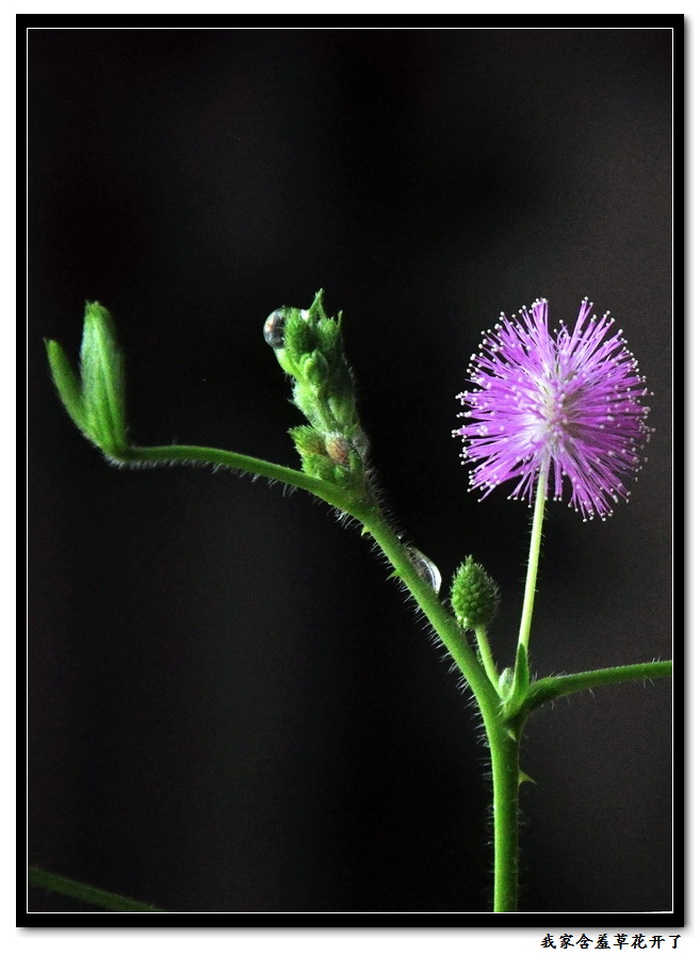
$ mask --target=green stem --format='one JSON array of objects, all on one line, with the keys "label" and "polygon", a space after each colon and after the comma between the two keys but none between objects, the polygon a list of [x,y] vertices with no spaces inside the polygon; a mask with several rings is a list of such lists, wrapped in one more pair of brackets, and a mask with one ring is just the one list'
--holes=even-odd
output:
[{"label": "green stem", "polygon": [[523,709],[529,711],[544,703],[552,701],[560,697],[596,687],[624,682],[668,677],[672,676],[672,661],[668,660],[620,666],[552,677],[546,677],[536,681],[529,688]]},{"label": "green stem", "polygon": [[545,507],[549,466],[546,462],[540,472],[537,488],[533,515],[526,581],[525,587],[519,636],[519,642],[528,650],[535,594]]},{"label": "green stem", "polygon": [[118,464],[133,465],[177,462],[185,464],[202,463],[222,466],[260,476],[304,490],[322,499],[334,507],[348,511],[352,503],[348,495],[341,488],[297,470],[254,457],[220,449],[200,446],[178,445],[167,445],[150,447],[131,446],[119,455],[111,458]]},{"label": "green stem", "polygon": [[410,555],[400,540],[388,524],[378,508],[371,506],[351,511],[351,515],[362,521],[365,528],[372,536],[394,568],[397,575],[404,583],[448,650],[474,694],[485,721],[487,730],[499,724],[499,712],[500,698],[466,639],[463,631],[453,616],[446,609],[430,585],[420,576]]},{"label": "green stem", "polygon": [[105,891],[71,879],[48,872],[37,866],[32,866],[29,870],[29,883],[36,887],[46,889],[91,904],[109,911],[128,911],[159,912],[166,911],[115,893]]},{"label": "green stem", "polygon": [[489,739],[493,782],[494,867],[494,892],[493,911],[497,913],[518,911],[518,808],[520,773],[519,764],[519,733],[503,727],[497,739]]},{"label": "green stem", "polygon": [[[497,686],[497,678],[490,652],[485,653],[479,641],[484,667],[480,663],[471,649],[454,617],[447,612],[432,589],[417,573],[403,546],[379,513],[358,515],[392,564],[452,656],[473,692],[483,719],[490,751],[493,787],[494,861],[494,912],[516,911],[518,894],[518,835],[519,735],[505,719]],[[490,675],[488,660],[493,671]]]},{"label": "green stem", "polygon": [[[511,912],[517,910],[518,896],[518,818],[520,777],[519,756],[519,739],[524,719],[520,719],[518,724],[506,722],[502,714],[499,731],[489,735],[493,783],[494,859],[494,912]],[[532,523],[527,572],[518,642],[527,651],[529,642],[535,596],[547,487],[548,465],[544,464],[539,474]]]},{"label": "green stem", "polygon": [[496,689],[499,690],[499,676],[493,658],[490,646],[488,639],[488,635],[485,627],[476,627],[474,631],[476,638],[482,663],[491,682]]}]

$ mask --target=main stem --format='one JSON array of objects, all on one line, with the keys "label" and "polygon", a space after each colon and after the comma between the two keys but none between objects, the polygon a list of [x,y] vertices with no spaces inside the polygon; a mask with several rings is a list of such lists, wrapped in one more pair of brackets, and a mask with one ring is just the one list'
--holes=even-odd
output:
[{"label": "main stem", "polygon": [[[497,734],[488,733],[493,778],[494,872],[494,912],[510,912],[518,910],[518,861],[519,851],[518,828],[520,774],[519,749],[522,720],[518,725],[506,723],[502,717]],[[533,515],[527,571],[519,636],[519,643],[528,649],[534,604],[545,507],[549,466],[545,463],[539,474]]]},{"label": "main stem", "polygon": [[519,845],[518,841],[519,783],[520,778],[519,759],[519,731],[513,731],[511,736],[503,725],[497,738],[489,737],[493,786],[494,866],[494,896],[493,911],[497,913],[518,911],[518,865]]},{"label": "main stem", "polygon": [[402,544],[378,511],[368,510],[355,514],[364,524],[395,568],[449,651],[473,692],[483,719],[490,751],[493,787],[494,863],[494,912],[517,911],[518,887],[518,822],[519,746],[520,727],[512,726],[504,717],[501,698],[489,675],[476,658],[455,618],[449,614],[431,588],[418,575]]}]

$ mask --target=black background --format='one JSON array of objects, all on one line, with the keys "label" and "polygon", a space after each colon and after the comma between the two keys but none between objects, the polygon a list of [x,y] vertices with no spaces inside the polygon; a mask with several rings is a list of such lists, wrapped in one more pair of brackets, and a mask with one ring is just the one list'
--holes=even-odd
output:
[{"label": "black background", "polygon": [[[531,650],[538,675],[669,657],[671,650],[671,32],[663,29],[322,29],[34,29],[29,31],[30,423],[30,860],[49,869],[177,911],[484,911],[490,906],[486,757],[474,711],[426,629],[365,542],[305,495],[202,469],[111,470],[73,428],[52,391],[41,337],[57,338],[77,357],[84,299],[98,299],[112,310],[127,358],[130,431],[136,444],[195,443],[228,448],[296,466],[286,429],[302,421],[261,331],[265,315],[282,303],[306,307],[322,285],[331,311],[344,310],[346,352],[355,371],[374,463],[396,522],[449,578],[466,553],[473,553],[501,583],[504,602],[492,632],[496,660],[511,663],[527,552],[528,510],[500,489],[482,504],[470,493],[452,434],[469,355],[498,314],[547,296],[553,322],[574,320],[582,295],[615,314],[654,392],[648,460],[630,501],[607,522],[584,523],[564,505],[550,507]],[[671,908],[671,689],[663,682],[582,693],[533,716],[523,746],[523,767],[537,782],[522,793],[523,911],[655,911]],[[33,891],[33,911],[81,907]]]}]

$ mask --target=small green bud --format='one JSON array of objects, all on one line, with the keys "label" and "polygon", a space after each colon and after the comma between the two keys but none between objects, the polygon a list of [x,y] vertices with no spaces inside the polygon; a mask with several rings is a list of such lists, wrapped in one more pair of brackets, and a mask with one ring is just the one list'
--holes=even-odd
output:
[{"label": "small green bud", "polygon": [[322,318],[318,323],[317,328],[317,332],[319,347],[331,361],[333,358],[340,359],[342,355],[342,343],[340,319]]},{"label": "small green bud", "polygon": [[326,449],[324,436],[311,426],[305,425],[301,425],[290,429],[289,433],[293,440],[296,448],[302,458],[307,455],[322,455],[326,454]]},{"label": "small green bud", "polygon": [[328,402],[328,408],[342,430],[349,432],[354,432],[358,426],[358,419],[354,396],[351,390],[347,389],[343,389],[334,392],[329,395]]},{"label": "small green bud", "polygon": [[302,470],[306,473],[348,489],[364,487],[364,477],[361,458],[352,444],[340,432],[322,433],[310,426],[304,425],[289,430],[301,459]]},{"label": "small green bud", "polygon": [[313,388],[309,385],[305,379],[296,379],[292,388],[293,402],[316,430],[324,433],[335,428],[335,421],[329,414]]},{"label": "small green bud", "polygon": [[305,473],[323,480],[333,481],[333,462],[328,458],[325,447],[324,436],[307,424],[290,429],[289,433],[293,440],[300,457],[302,469]]},{"label": "small green bud", "polygon": [[301,363],[301,375],[312,387],[315,391],[320,392],[328,385],[329,373],[329,366],[327,360],[319,350],[315,349],[312,353],[303,359]]},{"label": "small green bud", "polygon": [[337,468],[329,458],[325,455],[315,454],[311,453],[302,456],[302,468],[303,472],[324,481],[334,484],[340,483],[337,479]]},{"label": "small green bud", "polygon": [[481,565],[477,563],[469,555],[456,572],[453,580],[451,599],[456,618],[463,628],[473,630],[479,627],[488,626],[496,614],[500,598],[500,594],[498,586]]},{"label": "small green bud", "polygon": [[284,331],[284,350],[287,355],[289,363],[294,367],[299,367],[303,361],[304,357],[311,354],[318,344],[315,328],[308,319],[308,314],[296,308],[288,308]]},{"label": "small green bud", "polygon": [[308,320],[315,324],[326,318],[325,308],[323,302],[324,290],[320,288],[315,295],[311,305],[306,313],[305,313]]}]

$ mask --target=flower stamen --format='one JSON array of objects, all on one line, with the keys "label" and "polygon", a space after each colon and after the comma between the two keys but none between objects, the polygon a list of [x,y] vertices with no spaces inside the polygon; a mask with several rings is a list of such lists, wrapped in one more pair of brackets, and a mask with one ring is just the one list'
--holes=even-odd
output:
[{"label": "flower stamen", "polygon": [[462,461],[473,466],[469,486],[482,492],[482,499],[501,483],[517,481],[509,497],[532,502],[539,474],[544,468],[555,499],[563,499],[565,477],[571,488],[570,504],[586,520],[599,515],[604,520],[612,511],[612,505],[629,496],[621,479],[634,476],[644,462],[640,452],[653,433],[645,421],[650,410],[641,401],[650,393],[620,330],[610,334],[614,321],[607,312],[599,320],[592,312],[593,304],[584,298],[572,332],[562,322],[553,336],[548,330],[548,302],[540,299],[509,319],[503,314],[492,330],[486,332],[477,352],[471,358],[467,382],[473,387],[457,396],[467,409],[459,415],[470,420],[453,433],[463,439]]}]

